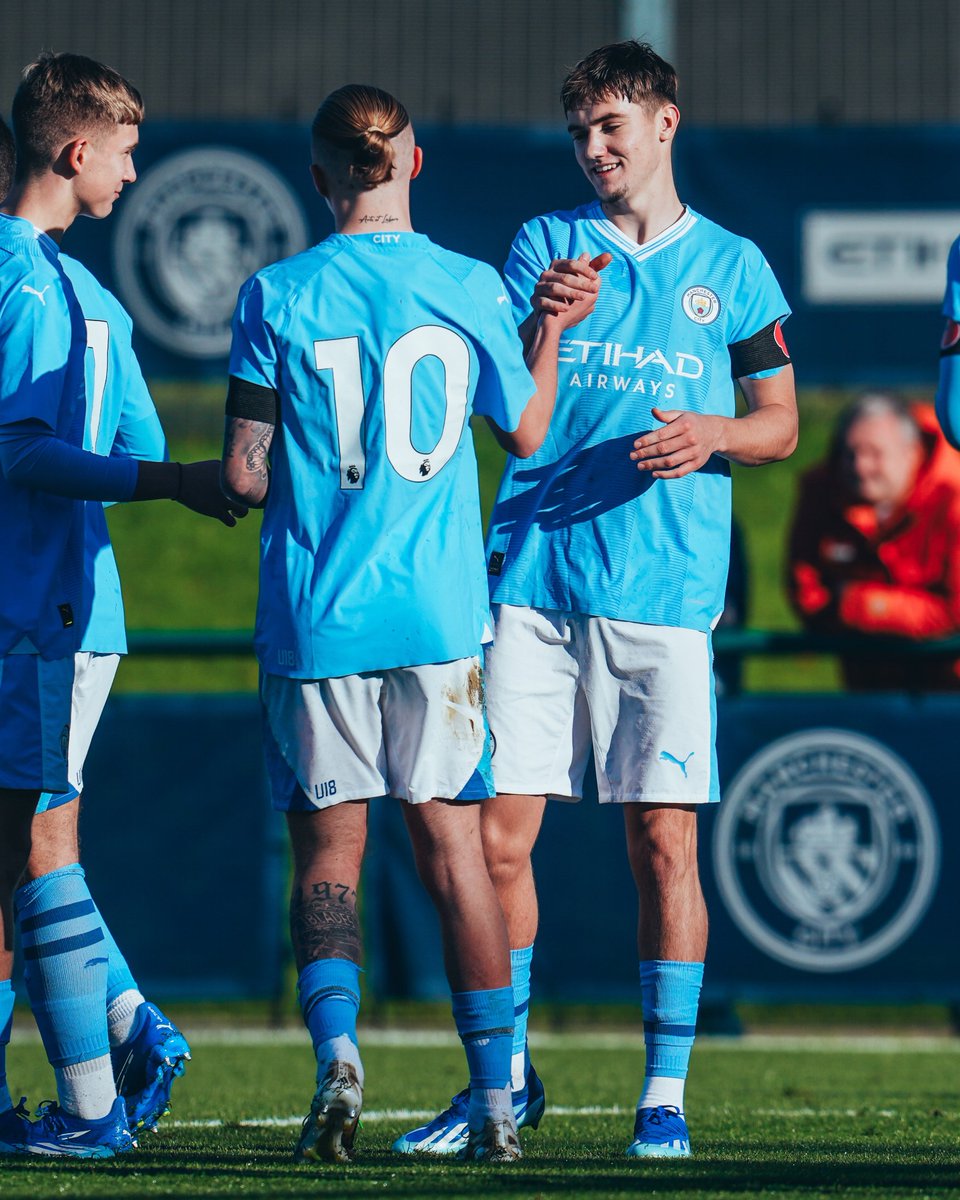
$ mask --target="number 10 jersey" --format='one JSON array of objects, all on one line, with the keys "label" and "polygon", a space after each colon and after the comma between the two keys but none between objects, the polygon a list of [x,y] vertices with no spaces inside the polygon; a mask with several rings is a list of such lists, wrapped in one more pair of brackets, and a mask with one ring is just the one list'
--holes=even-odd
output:
[{"label": "number 10 jersey", "polygon": [[476,463],[469,418],[473,412],[491,417],[502,429],[514,430],[535,387],[524,363],[508,297],[494,268],[440,248],[422,234],[381,232],[361,235],[336,234],[305,252],[257,272],[242,288],[234,321],[230,375],[278,392],[279,420],[271,448],[270,479],[261,537],[260,587],[255,644],[264,671],[296,678],[323,678],[452,660],[477,654],[489,619]]}]

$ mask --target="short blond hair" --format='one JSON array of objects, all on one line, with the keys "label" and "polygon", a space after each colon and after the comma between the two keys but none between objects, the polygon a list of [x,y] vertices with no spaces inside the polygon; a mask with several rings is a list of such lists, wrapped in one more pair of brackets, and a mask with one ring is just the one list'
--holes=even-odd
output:
[{"label": "short blond hair", "polygon": [[137,89],[112,68],[84,56],[68,53],[43,53],[23,71],[22,79],[14,97],[11,115],[17,149],[17,178],[24,178],[45,170],[55,161],[63,146],[83,134],[102,132],[118,125],[140,125],[144,115],[143,101]]}]

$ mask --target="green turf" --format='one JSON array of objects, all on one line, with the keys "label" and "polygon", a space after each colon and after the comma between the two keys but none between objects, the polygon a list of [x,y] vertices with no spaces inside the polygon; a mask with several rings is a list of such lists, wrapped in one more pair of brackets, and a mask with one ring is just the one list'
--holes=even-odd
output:
[{"label": "green turf", "polygon": [[[175,504],[116,505],[108,514],[124,585],[128,623],[130,629],[235,629],[252,627],[257,588],[257,545],[260,516],[254,512],[233,531],[189,513]],[[789,629],[797,627],[783,591],[785,541],[799,472],[822,454],[837,412],[845,397],[837,393],[806,392],[801,397],[801,440],[797,453],[787,462],[757,469],[735,468],[734,510],[745,532],[750,578],[749,624],[756,628]],[[231,691],[255,688],[257,670],[250,659],[171,660],[142,658],[125,663],[117,680],[118,691]],[[218,456],[223,399],[221,386],[166,384],[153,389],[169,435],[174,456],[185,458]],[[833,690],[839,685],[835,664],[827,658],[755,659],[748,662],[745,685],[752,690]],[[484,518],[489,514],[504,456],[482,422],[475,422]]]},{"label": "green turf", "polygon": [[[549,1039],[534,1052],[552,1107],[618,1109],[593,1115],[547,1114],[540,1131],[524,1133],[525,1160],[500,1169],[390,1156],[389,1142],[416,1119],[371,1119],[359,1132],[357,1161],[349,1167],[294,1165],[290,1159],[296,1128],[237,1125],[237,1121],[300,1117],[307,1109],[312,1088],[311,1054],[305,1036],[297,1044],[242,1046],[195,1044],[195,1058],[175,1093],[175,1108],[159,1135],[142,1136],[140,1152],[110,1164],[4,1160],[0,1188],[4,1197],[230,1196],[495,1197],[518,1200],[563,1196],[601,1200],[633,1193],[732,1200],[743,1196],[908,1198],[955,1195],[960,1184],[960,1055],[954,1042],[924,1043],[910,1050],[852,1050],[840,1041],[827,1053],[820,1042],[781,1048],[774,1042],[750,1045],[699,1043],[686,1099],[696,1157],[684,1162],[625,1161],[643,1053],[635,1037],[621,1045],[589,1048],[576,1040]],[[433,1110],[463,1084],[462,1053],[454,1046],[423,1048],[368,1045],[364,1055],[367,1072],[366,1109],[373,1115],[396,1109]],[[40,1047],[14,1041],[9,1062],[16,1082],[38,1095],[49,1085]],[[225,1124],[197,1127],[187,1123],[212,1121]]]}]

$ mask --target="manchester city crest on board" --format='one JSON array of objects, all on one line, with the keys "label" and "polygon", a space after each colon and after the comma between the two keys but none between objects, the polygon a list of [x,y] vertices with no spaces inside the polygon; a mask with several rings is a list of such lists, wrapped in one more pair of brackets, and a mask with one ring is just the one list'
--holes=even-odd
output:
[{"label": "manchester city crest on board", "polygon": [[220,357],[230,351],[230,324],[240,285],[260,267],[303,250],[309,237],[299,202],[282,177],[265,162],[245,152],[216,146],[197,148],[173,154],[146,171],[122,208],[114,245],[114,266],[121,295],[138,328],[163,347],[195,358]]},{"label": "manchester city crest on board", "polygon": [[721,304],[718,296],[710,288],[703,286],[687,288],[682,297],[682,307],[685,314],[697,324],[706,325],[714,322],[720,314]]},{"label": "manchester city crest on board", "polygon": [[931,800],[906,764],[878,741],[841,729],[812,729],[777,740],[745,763],[728,790],[714,832],[715,873],[726,907],[745,937],[771,957],[803,971],[844,972],[879,960],[905,940],[924,916],[936,886],[939,869],[939,836]]}]

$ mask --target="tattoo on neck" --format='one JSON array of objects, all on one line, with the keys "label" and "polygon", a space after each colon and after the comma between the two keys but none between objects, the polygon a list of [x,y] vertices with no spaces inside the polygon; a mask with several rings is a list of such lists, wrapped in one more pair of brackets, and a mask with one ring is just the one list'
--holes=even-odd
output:
[{"label": "tattoo on neck", "polygon": [[387,224],[398,223],[399,217],[389,214],[366,214],[359,217],[360,223]]}]

